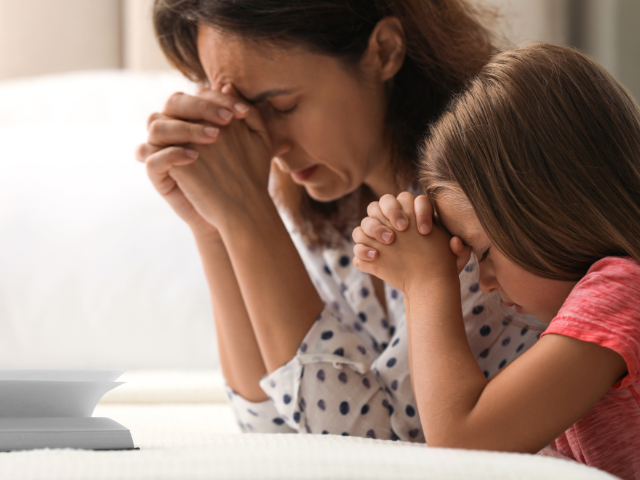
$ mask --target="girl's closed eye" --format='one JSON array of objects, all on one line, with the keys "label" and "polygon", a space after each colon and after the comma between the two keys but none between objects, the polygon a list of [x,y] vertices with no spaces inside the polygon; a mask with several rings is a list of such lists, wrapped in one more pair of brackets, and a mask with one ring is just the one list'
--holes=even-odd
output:
[{"label": "girl's closed eye", "polygon": [[490,247],[486,249],[479,260],[478,259],[478,263],[482,262],[486,260],[489,254],[491,247]]}]

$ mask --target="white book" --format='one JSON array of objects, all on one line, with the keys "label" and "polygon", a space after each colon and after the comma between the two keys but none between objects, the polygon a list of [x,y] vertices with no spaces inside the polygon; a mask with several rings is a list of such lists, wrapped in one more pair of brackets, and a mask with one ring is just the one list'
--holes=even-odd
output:
[{"label": "white book", "polygon": [[107,418],[91,417],[96,405],[105,393],[122,384],[114,381],[122,375],[123,371],[59,370],[0,370],[0,451],[23,450],[43,448],[118,449],[132,449],[134,446],[130,431],[119,423]]}]

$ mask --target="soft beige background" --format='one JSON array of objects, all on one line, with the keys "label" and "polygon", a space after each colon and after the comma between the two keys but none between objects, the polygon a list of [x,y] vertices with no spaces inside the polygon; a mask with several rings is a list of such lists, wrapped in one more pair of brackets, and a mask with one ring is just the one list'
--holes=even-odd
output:
[{"label": "soft beige background", "polygon": [[[102,68],[124,68],[140,71],[156,70],[169,68],[156,43],[150,19],[151,0],[0,0],[0,80],[49,73]],[[591,55],[608,69],[640,99],[640,0],[484,0],[499,7],[505,19],[504,30],[513,45],[528,40],[538,40],[574,45]]]}]

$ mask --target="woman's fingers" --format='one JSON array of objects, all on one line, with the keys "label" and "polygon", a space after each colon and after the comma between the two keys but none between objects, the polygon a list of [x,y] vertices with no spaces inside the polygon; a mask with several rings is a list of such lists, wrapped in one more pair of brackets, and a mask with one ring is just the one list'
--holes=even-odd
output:
[{"label": "woman's fingers", "polygon": [[395,228],[400,231],[405,230],[409,224],[408,216],[403,211],[403,207],[396,197],[387,193],[379,200],[379,207],[382,214],[389,222]]},{"label": "woman's fingers", "polygon": [[420,195],[415,198],[414,204],[414,208],[418,230],[423,234],[427,234],[431,231],[433,223],[433,205],[430,199],[424,195]]},{"label": "woman's fingers", "polygon": [[227,88],[227,84],[221,88],[204,88],[199,91],[198,96],[219,106],[218,116],[227,122],[234,118],[245,118],[250,111],[250,107],[237,93],[233,88]]},{"label": "woman's fingers", "polygon": [[469,261],[471,256],[472,250],[469,246],[465,246],[460,238],[453,236],[450,241],[450,247],[452,251],[456,257],[456,262],[457,266],[458,274],[460,274]]},{"label": "woman's fingers", "polygon": [[208,144],[216,141],[220,132],[219,128],[209,125],[203,125],[166,117],[167,116],[159,116],[149,123],[148,128],[148,143],[159,146],[165,146],[190,143]]},{"label": "woman's fingers", "polygon": [[380,242],[385,244],[389,244],[393,242],[394,238],[394,234],[392,230],[385,226],[380,223],[377,219],[370,217],[365,217],[361,223],[361,227],[364,233],[369,237],[374,238]]},{"label": "woman's fingers", "polygon": [[171,192],[175,186],[175,182],[168,174],[170,169],[175,166],[186,165],[193,162],[198,157],[198,152],[180,147],[168,147],[150,155],[146,159],[147,173],[153,185],[162,195],[166,195]]},{"label": "woman's fingers", "polygon": [[157,147],[153,145],[147,143],[143,143],[138,145],[135,150],[135,156],[136,160],[142,163],[146,162],[147,157],[163,149],[161,147]]},{"label": "woman's fingers", "polygon": [[184,120],[197,121],[206,121],[220,125],[227,125],[234,118],[244,118],[249,108],[246,103],[224,93],[210,89],[201,89],[197,96],[188,95],[180,92],[173,94],[167,101],[162,113],[167,116]]},{"label": "woman's fingers", "polygon": [[[244,115],[245,122],[251,131],[259,133],[264,140],[270,144],[270,141],[261,115],[257,108],[247,107],[246,115]],[[240,99],[240,95],[232,84],[228,83],[221,88],[221,92],[232,97]]]}]

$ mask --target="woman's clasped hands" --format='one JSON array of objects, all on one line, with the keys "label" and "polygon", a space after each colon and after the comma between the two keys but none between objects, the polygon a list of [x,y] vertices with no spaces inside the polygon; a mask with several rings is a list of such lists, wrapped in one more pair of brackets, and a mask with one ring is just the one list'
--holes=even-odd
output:
[{"label": "woman's clasped hands", "polygon": [[225,222],[225,216],[249,208],[248,202],[267,200],[271,150],[269,136],[258,111],[239,98],[231,85],[226,85],[220,89],[203,88],[195,97],[179,92],[170,97],[161,113],[155,113],[150,116],[147,124],[148,140],[136,148],[136,159],[146,165],[148,176],[156,189],[177,213],[192,229],[217,233]]},{"label": "woman's clasped hands", "polygon": [[402,192],[397,198],[392,195],[385,195],[377,202],[372,202],[367,209],[368,216],[363,219],[360,226],[354,229],[352,236],[356,244],[354,248],[354,265],[362,271],[376,276],[408,295],[422,290],[432,281],[446,281],[455,280],[470,259],[471,249],[463,244],[459,237],[453,237],[434,220],[434,206],[430,199],[424,195],[414,197],[410,192]]}]

